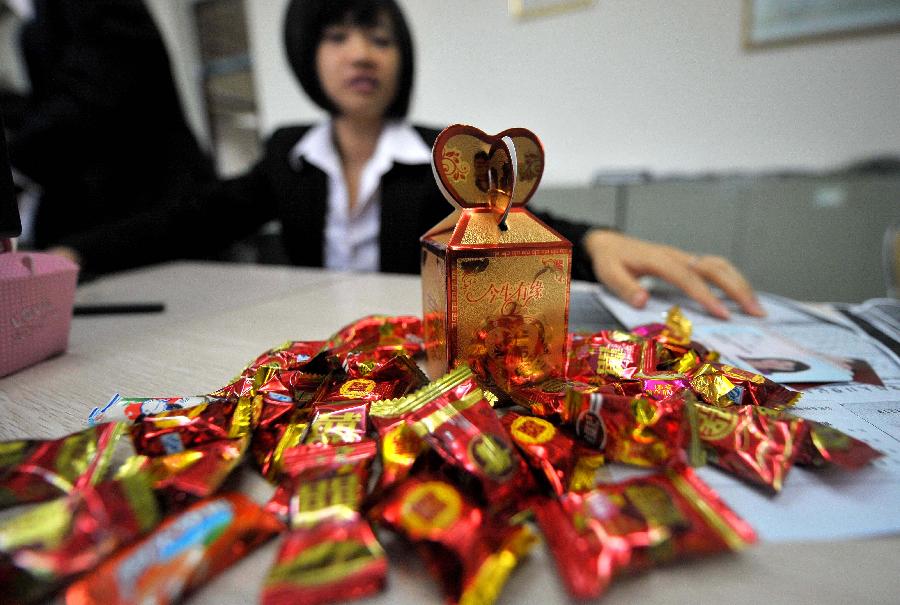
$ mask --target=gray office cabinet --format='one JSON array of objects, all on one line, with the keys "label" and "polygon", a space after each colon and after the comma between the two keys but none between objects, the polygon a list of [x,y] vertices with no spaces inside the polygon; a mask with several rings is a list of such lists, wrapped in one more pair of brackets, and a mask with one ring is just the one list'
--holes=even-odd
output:
[{"label": "gray office cabinet", "polygon": [[602,225],[613,225],[636,237],[667,243],[704,254],[720,254],[732,260],[758,289],[808,301],[853,302],[885,295],[882,261],[882,243],[887,226],[900,220],[900,175],[891,175],[777,176],[736,176],[690,180],[660,180],[636,184],[574,188],[542,187],[536,195],[531,207],[553,211],[561,216]]}]

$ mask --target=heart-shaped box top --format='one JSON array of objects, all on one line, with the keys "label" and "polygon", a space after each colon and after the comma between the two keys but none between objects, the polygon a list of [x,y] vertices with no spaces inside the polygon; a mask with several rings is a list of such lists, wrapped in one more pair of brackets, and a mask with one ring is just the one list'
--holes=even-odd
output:
[{"label": "heart-shaped box top", "polygon": [[445,198],[457,208],[490,208],[496,204],[497,194],[512,192],[511,206],[524,206],[537,189],[542,176],[544,164],[544,153],[542,144],[535,134],[525,128],[511,128],[494,135],[490,135],[473,126],[458,124],[447,127],[439,134],[433,147],[432,166],[436,180]]}]

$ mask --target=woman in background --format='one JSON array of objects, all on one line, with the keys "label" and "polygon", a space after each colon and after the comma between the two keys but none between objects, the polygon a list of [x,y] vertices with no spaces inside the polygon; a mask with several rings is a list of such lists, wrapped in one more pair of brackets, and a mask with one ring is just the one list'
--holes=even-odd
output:
[{"label": "woman in background", "polygon": [[[67,241],[88,269],[109,269],[195,254],[197,249],[219,248],[250,234],[272,219],[281,220],[284,249],[291,263],[343,270],[417,273],[419,269],[419,236],[446,216],[451,209],[436,187],[430,164],[432,144],[439,131],[411,125],[405,121],[412,89],[414,61],[412,41],[406,21],[394,0],[291,0],[285,17],[285,44],[288,61],[307,95],[330,115],[323,123],[278,129],[267,141],[263,157],[246,175],[221,183],[188,204],[180,204],[121,223],[114,232],[92,234]],[[573,243],[573,279],[598,279],[631,304],[643,307],[649,295],[636,278],[652,274],[682,289],[714,315],[727,318],[728,311],[707,285],[716,285],[751,314],[762,314],[749,285],[732,265],[720,257],[698,257],[674,248],[641,241],[607,230],[538,215]],[[111,246],[131,253],[112,257],[103,253]]]}]

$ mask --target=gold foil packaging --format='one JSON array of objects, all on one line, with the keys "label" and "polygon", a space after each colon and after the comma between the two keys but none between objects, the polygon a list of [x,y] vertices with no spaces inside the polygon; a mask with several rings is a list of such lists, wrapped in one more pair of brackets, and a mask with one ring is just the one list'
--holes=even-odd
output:
[{"label": "gold foil packaging", "polygon": [[438,185],[457,211],[422,236],[423,326],[428,372],[433,379],[462,363],[468,363],[479,375],[505,387],[528,384],[564,374],[572,252],[572,244],[535,217],[524,206],[537,189],[543,171],[544,155],[540,140],[528,130],[516,128],[491,136],[471,126],[455,125],[443,130],[434,144],[432,163]]}]

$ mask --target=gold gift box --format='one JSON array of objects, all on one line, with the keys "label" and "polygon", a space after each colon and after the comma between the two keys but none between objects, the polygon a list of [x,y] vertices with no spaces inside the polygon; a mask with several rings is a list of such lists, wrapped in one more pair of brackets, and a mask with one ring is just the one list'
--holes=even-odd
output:
[{"label": "gold gift box", "polygon": [[457,210],[421,237],[424,332],[428,374],[434,378],[465,362],[477,369],[495,368],[491,375],[496,382],[500,375],[519,384],[564,374],[572,252],[572,244],[523,207],[537,189],[543,170],[543,148],[537,136],[525,129],[511,129],[492,136],[470,126],[455,125],[443,130],[434,144],[432,163],[439,187]]}]

